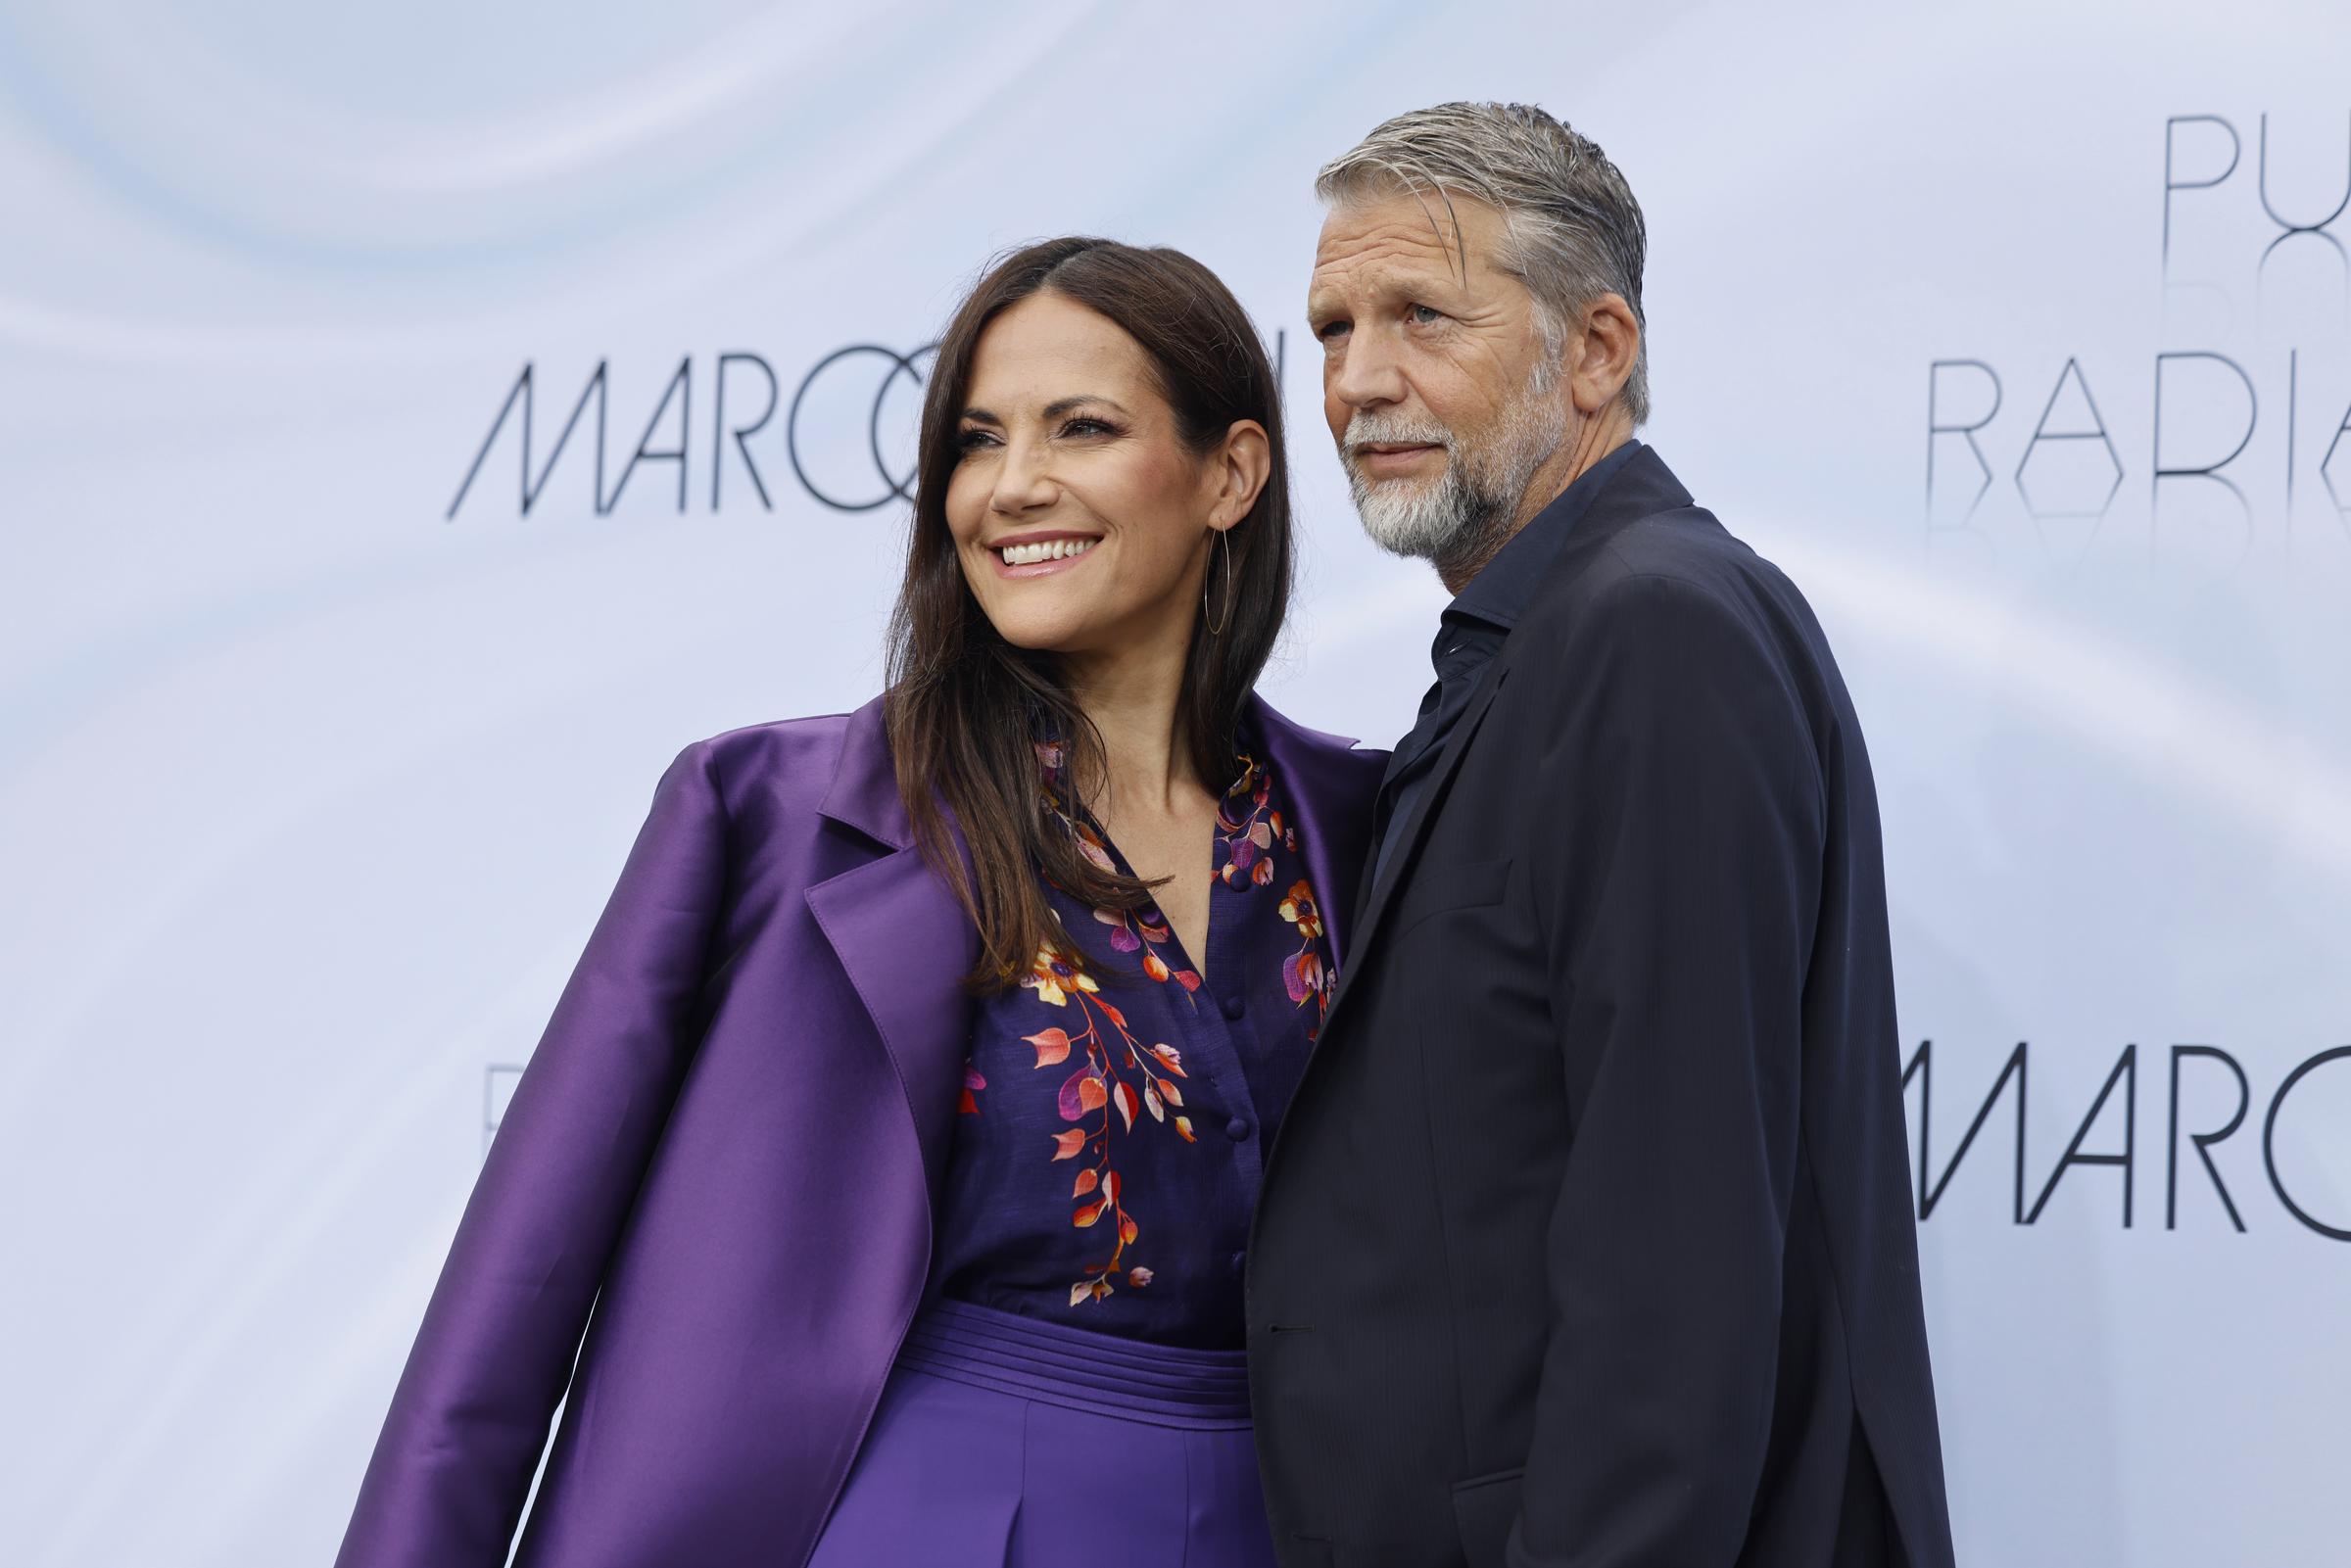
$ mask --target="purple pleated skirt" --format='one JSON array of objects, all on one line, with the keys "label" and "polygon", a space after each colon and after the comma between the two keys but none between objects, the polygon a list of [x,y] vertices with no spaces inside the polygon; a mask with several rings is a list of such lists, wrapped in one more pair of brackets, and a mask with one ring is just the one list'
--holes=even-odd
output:
[{"label": "purple pleated skirt", "polygon": [[1271,1568],[1275,1561],[1258,1479],[1243,1353],[1175,1349],[1064,1326],[985,1307],[942,1300],[927,1307],[912,1324],[846,1484],[809,1562],[810,1568]]}]

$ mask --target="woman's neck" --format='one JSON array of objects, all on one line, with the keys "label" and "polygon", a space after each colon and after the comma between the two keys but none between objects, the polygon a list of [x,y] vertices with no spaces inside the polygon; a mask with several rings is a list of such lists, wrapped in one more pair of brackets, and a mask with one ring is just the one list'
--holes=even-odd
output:
[{"label": "woman's neck", "polygon": [[1072,696],[1101,738],[1103,778],[1077,780],[1082,794],[1099,814],[1171,811],[1181,794],[1202,787],[1189,746],[1177,743],[1176,719],[1188,647],[1176,645],[1167,649],[1140,648],[1065,661],[1065,674]]}]

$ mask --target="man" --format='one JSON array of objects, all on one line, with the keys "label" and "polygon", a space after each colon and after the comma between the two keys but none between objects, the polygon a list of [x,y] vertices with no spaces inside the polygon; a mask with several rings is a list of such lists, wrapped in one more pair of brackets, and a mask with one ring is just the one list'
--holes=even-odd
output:
[{"label": "man", "polygon": [[1250,1257],[1249,1352],[1269,1506],[1286,1568],[1949,1567],[1951,1554],[1910,1208],[1878,820],[1861,732],[1818,624],[1789,580],[1728,534],[1633,434],[1648,408],[1640,290],[1646,229],[1628,186],[1599,148],[1533,107],[1452,104],[1393,119],[1320,172],[1323,224],[1307,308],[1324,355],[1325,408],[1366,528],[1387,549],[1429,559],[1454,594],[1434,647],[1437,680],[1389,767],[1346,974],[1267,1175]]}]

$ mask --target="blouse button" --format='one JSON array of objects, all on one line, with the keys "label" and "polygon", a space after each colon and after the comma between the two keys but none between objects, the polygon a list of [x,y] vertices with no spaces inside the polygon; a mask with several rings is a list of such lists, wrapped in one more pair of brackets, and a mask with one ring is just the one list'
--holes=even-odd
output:
[{"label": "blouse button", "polygon": [[1245,1141],[1253,1131],[1252,1123],[1246,1117],[1234,1117],[1227,1123],[1226,1130],[1229,1138],[1236,1142]]},{"label": "blouse button", "polygon": [[1237,1021],[1242,1017],[1245,1010],[1245,1000],[1239,993],[1225,995],[1221,1002],[1221,1011],[1229,1020]]}]

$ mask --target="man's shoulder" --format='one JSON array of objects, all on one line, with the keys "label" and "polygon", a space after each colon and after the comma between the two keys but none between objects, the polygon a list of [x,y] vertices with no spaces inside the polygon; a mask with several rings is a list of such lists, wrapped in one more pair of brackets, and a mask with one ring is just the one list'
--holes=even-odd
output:
[{"label": "man's shoulder", "polygon": [[1834,669],[1833,654],[1811,607],[1789,577],[1698,505],[1684,504],[1624,521],[1547,581],[1512,640],[1524,640],[1517,659],[1532,659],[1582,685],[1603,665],[1620,673],[1702,662],[1722,672],[1741,668],[1793,689],[1811,689]]},{"label": "man's shoulder", "polygon": [[1635,612],[1643,604],[1664,601],[1687,606],[1689,614],[1723,613],[1745,618],[1763,602],[1794,592],[1784,575],[1724,527],[1710,511],[1692,503],[1645,514],[1618,525],[1549,577],[1538,594],[1529,619],[1563,633],[1571,623],[1588,632],[1594,620],[1612,620]]}]

